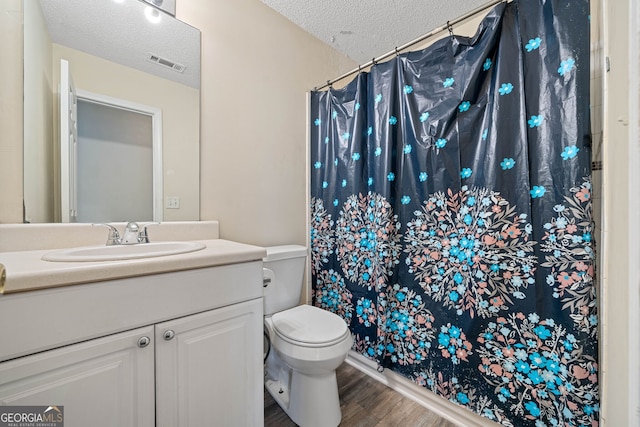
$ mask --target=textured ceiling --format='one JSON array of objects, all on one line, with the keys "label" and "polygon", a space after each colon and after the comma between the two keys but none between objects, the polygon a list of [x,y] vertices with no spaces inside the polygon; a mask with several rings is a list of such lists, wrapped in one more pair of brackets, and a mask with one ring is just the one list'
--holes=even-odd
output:
[{"label": "textured ceiling", "polygon": [[421,36],[483,5],[487,4],[489,0],[299,0],[261,0],[267,5],[305,30],[357,62],[363,64]]},{"label": "textured ceiling", "polygon": [[[152,9],[161,18],[159,23],[151,23],[145,16],[145,9],[152,7],[138,0],[39,0],[53,42],[121,64],[196,88],[200,88],[200,31],[163,12]],[[187,66],[185,71],[181,73],[146,60],[148,52]]]}]

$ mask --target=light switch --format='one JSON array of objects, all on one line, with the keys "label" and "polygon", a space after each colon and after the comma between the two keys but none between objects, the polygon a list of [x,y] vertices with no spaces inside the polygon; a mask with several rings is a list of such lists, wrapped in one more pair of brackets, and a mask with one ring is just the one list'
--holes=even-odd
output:
[{"label": "light switch", "polygon": [[178,209],[180,208],[180,204],[179,197],[175,196],[171,196],[173,197],[167,197],[166,202],[166,208],[169,209]]}]

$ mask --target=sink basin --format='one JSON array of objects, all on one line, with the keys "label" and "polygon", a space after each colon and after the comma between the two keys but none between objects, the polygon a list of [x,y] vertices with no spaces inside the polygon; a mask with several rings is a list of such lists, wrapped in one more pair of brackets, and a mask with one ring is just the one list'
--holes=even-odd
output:
[{"label": "sink basin", "polygon": [[198,251],[206,248],[205,244],[199,242],[183,241],[176,242],[158,242],[128,245],[100,246],[92,246],[62,249],[49,252],[42,256],[42,260],[56,262],[90,262],[105,261],[124,260],[155,257],[180,254]]}]

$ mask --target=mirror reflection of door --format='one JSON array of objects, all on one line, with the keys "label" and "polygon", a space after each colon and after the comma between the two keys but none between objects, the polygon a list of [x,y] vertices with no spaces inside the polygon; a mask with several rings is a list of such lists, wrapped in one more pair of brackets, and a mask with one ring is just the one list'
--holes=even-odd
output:
[{"label": "mirror reflection of door", "polygon": [[60,118],[61,140],[60,148],[61,216],[63,222],[94,222],[162,221],[162,145],[161,141],[162,115],[160,109],[77,89],[73,85],[67,60],[61,62],[62,76],[60,92],[61,112]]},{"label": "mirror reflection of door", "polygon": [[121,108],[117,106],[101,104],[78,99],[78,138],[76,183],[77,189],[77,204],[76,221],[82,222],[153,221],[153,172],[152,117],[146,114]]}]

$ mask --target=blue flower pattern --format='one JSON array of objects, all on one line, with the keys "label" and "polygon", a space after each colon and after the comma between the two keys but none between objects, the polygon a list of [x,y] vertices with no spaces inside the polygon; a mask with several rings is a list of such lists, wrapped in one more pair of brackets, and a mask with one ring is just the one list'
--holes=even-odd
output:
[{"label": "blue flower pattern", "polygon": [[530,191],[531,198],[539,198],[543,197],[546,192],[546,190],[544,186],[533,186],[531,190]]},{"label": "blue flower pattern", "polygon": [[537,115],[532,115],[530,119],[528,121],[529,127],[532,128],[538,127],[542,124],[544,120],[544,116],[541,114]]},{"label": "blue flower pattern", "polygon": [[463,101],[459,106],[458,108],[459,112],[464,112],[468,111],[471,105],[472,104],[468,101]]},{"label": "blue flower pattern", "polygon": [[532,39],[531,38],[525,46],[527,52],[531,52],[539,48],[541,44],[541,40],[539,37],[535,37],[537,38]]},{"label": "blue flower pattern", "polygon": [[504,158],[500,165],[503,170],[507,170],[512,169],[515,165],[515,160],[512,158]]},{"label": "blue flower pattern", "polygon": [[506,95],[512,92],[513,88],[513,85],[510,83],[503,83],[499,89],[499,94],[502,96]]},{"label": "blue flower pattern", "polygon": [[571,146],[566,146],[561,154],[562,159],[564,160],[568,160],[576,157],[579,150],[575,145]]},{"label": "blue flower pattern", "polygon": [[[500,51],[484,50],[479,65],[485,73],[473,74],[479,83],[486,80],[487,93],[474,93],[474,83],[447,65],[425,80],[408,78],[414,83],[373,91],[369,101],[350,92],[332,91],[332,102],[313,110],[312,139],[325,144],[312,150],[311,268],[314,304],[345,319],[354,337],[354,350],[375,361],[381,361],[419,385],[498,424],[530,426],[595,426],[599,417],[597,355],[587,336],[597,341],[598,317],[593,278],[594,245],[591,224],[591,188],[587,176],[581,186],[559,188],[554,177],[532,173],[520,147],[508,145],[506,128],[527,126],[526,140],[537,143],[558,131],[557,108],[554,104],[539,111],[536,103],[517,106],[534,86],[514,76]],[[555,48],[557,37],[527,32],[520,45],[523,60],[555,65],[542,71],[570,91],[575,85],[573,74],[584,72],[574,58],[560,54],[580,50]],[[552,156],[543,160],[557,169],[568,164],[567,178],[584,165],[588,153],[580,142],[558,137],[562,145],[553,145]],[[507,123],[500,115],[491,115],[498,109],[528,109],[522,123]],[[487,152],[487,162],[478,170],[461,166],[478,164],[463,150]],[[528,177],[530,188],[515,198],[508,184]],[[435,88],[453,119],[426,95],[424,87]],[[530,305],[539,293],[547,291],[552,309]],[[459,187],[441,187],[449,179]],[[540,211],[552,215],[540,219]],[[489,189],[508,189],[503,194]],[[323,118],[339,119],[323,123]],[[528,215],[539,215],[534,222]]]},{"label": "blue flower pattern", "polygon": [[558,73],[562,76],[563,76],[568,73],[574,68],[575,64],[575,60],[573,58],[569,58],[561,62],[560,66],[558,69]]}]

